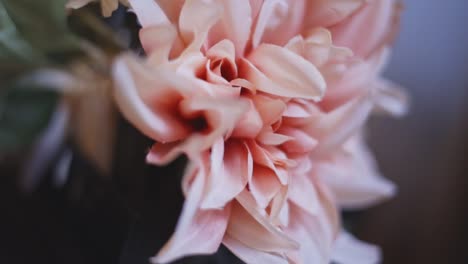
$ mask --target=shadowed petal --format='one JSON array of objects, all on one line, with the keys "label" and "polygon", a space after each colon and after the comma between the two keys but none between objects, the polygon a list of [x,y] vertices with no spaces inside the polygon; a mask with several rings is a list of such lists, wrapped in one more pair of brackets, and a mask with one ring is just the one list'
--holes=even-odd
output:
[{"label": "shadowed petal", "polygon": [[232,208],[230,221],[228,225],[227,234],[233,238],[246,245],[257,250],[269,252],[284,252],[288,250],[293,250],[297,249],[299,245],[276,227],[271,224],[265,211],[256,206],[254,198],[246,191],[245,191],[238,196],[237,201],[232,204]]},{"label": "shadowed petal", "polygon": [[223,244],[233,253],[247,264],[287,264],[289,263],[286,258],[273,254],[267,252],[259,251],[247,246],[235,239],[230,236],[231,235],[226,234],[223,240]]}]

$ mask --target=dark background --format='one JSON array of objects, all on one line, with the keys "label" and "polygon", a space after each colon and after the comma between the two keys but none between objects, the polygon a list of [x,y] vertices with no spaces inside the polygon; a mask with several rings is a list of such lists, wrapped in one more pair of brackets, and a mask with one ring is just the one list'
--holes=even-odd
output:
[{"label": "dark background", "polygon": [[[405,2],[406,6],[402,19],[401,33],[395,44],[394,53],[385,76],[407,88],[411,97],[411,110],[408,116],[400,120],[378,117],[371,119],[369,126],[369,140],[379,162],[382,172],[399,186],[399,193],[396,198],[366,211],[351,215],[357,235],[362,239],[380,245],[384,252],[384,263],[468,263],[468,254],[465,246],[468,241],[468,198],[466,194],[468,174],[468,106],[465,102],[468,98],[468,24],[466,20],[467,0],[412,0]],[[66,264],[142,263],[159,248],[172,232],[182,200],[179,187],[181,160],[169,168],[160,169],[144,165],[144,152],[151,143],[122,120],[119,125],[117,154],[112,175],[114,180],[97,176],[92,168],[78,156],[73,159],[71,179],[63,189],[54,188],[46,180],[33,194],[21,195],[15,185],[18,172],[18,157],[10,157],[0,161],[0,263],[11,264],[36,263]],[[224,250],[214,257],[190,259],[191,263],[221,263],[233,258]]]},{"label": "dark background", "polygon": [[410,114],[402,120],[394,120],[386,118],[373,118],[370,123],[370,142],[379,162],[382,172],[399,186],[399,192],[396,198],[384,204],[365,212],[359,220],[356,227],[361,238],[383,246],[385,263],[468,263],[466,246],[468,241],[468,113],[468,24],[466,14],[468,10],[468,1],[462,0],[443,1],[437,0],[413,0],[405,2],[406,9],[403,13],[401,31],[396,43],[386,76],[406,87],[412,98]]}]

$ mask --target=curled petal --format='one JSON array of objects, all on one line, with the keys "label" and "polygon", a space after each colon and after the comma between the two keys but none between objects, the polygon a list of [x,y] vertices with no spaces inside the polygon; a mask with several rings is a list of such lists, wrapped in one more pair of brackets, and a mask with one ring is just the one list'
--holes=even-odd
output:
[{"label": "curled petal", "polygon": [[184,152],[189,158],[196,158],[201,152],[210,148],[216,140],[223,137],[231,131],[246,109],[245,101],[235,101],[228,99],[216,99],[205,97],[195,97],[183,107],[188,111],[189,110],[194,113],[200,112],[204,112],[205,119],[208,127],[213,129],[207,133],[192,133],[186,140],[162,144],[157,142],[147,156],[147,162],[162,165],[171,161]]},{"label": "curled petal", "polygon": [[[116,59],[113,66],[113,74],[116,84],[114,93],[116,101],[122,113],[130,121],[146,135],[156,140],[164,142],[171,141],[183,138],[188,134],[189,128],[171,111],[170,106],[180,99],[184,89],[189,89],[191,83],[178,77],[174,77],[175,73],[157,71],[151,72],[137,61],[136,59],[128,55],[123,55]],[[154,89],[154,87],[159,87],[159,89]]]}]

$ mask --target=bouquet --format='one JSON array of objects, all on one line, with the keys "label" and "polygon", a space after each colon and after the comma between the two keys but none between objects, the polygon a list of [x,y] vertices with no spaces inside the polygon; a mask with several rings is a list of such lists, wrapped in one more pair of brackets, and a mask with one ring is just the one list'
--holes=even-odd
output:
[{"label": "bouquet", "polygon": [[[186,256],[214,254],[223,245],[245,263],[379,263],[381,256],[378,247],[359,241],[344,229],[339,211],[365,208],[393,196],[397,188],[379,173],[376,163],[365,142],[365,124],[370,114],[384,113],[399,117],[407,111],[406,96],[402,89],[382,76],[398,26],[401,3],[395,0],[109,0],[33,1],[5,0],[0,2],[2,58],[3,108],[0,126],[5,132],[0,133],[1,152],[6,153],[28,146],[33,151],[25,162],[22,182],[28,190],[37,184],[40,172],[70,137],[77,147],[102,174],[109,174],[115,149],[121,142],[115,140],[116,116],[121,115],[140,132],[153,141],[146,154],[146,162],[155,166],[166,166],[182,155],[187,158],[181,183],[185,201],[172,236],[150,261],[154,263],[170,263]],[[71,154],[63,153],[58,160],[59,178],[66,180]],[[22,120],[17,111],[21,105],[30,110]],[[133,16],[136,20],[130,25],[121,22]],[[20,124],[13,129],[3,124]],[[47,39],[38,34],[49,34]]]}]

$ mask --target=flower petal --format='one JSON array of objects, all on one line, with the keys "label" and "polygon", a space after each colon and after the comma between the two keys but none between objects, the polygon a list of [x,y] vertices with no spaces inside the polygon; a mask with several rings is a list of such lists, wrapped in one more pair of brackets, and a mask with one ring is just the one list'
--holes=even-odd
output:
[{"label": "flower petal", "polygon": [[166,164],[184,152],[189,158],[195,158],[203,151],[208,149],[213,145],[215,141],[230,133],[237,122],[241,117],[247,106],[246,102],[241,100],[221,99],[217,99],[206,97],[195,97],[183,106],[187,111],[195,112],[204,112],[205,119],[208,127],[213,129],[207,133],[192,133],[188,138],[183,141],[161,144],[155,144],[147,156],[147,162],[161,165]]},{"label": "flower petal", "polygon": [[319,197],[315,185],[313,181],[309,176],[310,172],[308,174],[304,173],[296,173],[291,177],[291,181],[289,187],[289,192],[288,196],[291,202],[302,208],[303,210],[312,215],[317,215],[319,211]]},{"label": "flower petal", "polygon": [[352,14],[365,4],[369,0],[316,0],[312,1],[307,1],[307,8],[306,12],[307,16],[305,17],[304,26],[304,30],[306,31],[311,28],[318,27],[328,27],[333,25],[341,21],[346,18]]},{"label": "flower petal", "polygon": [[339,218],[338,213],[328,192],[324,186],[317,185],[319,201],[319,211],[312,216],[299,207],[291,203],[290,206],[290,222],[284,231],[302,243],[299,251],[293,251],[288,254],[290,258],[299,263],[329,263],[332,249],[339,225]]},{"label": "flower petal", "polygon": [[247,246],[235,239],[230,236],[231,235],[226,234],[223,240],[223,243],[229,250],[246,263],[251,264],[287,264],[289,263],[286,258],[273,254],[267,252],[259,251]]},{"label": "flower petal", "polygon": [[199,254],[211,254],[216,252],[223,238],[227,225],[230,212],[230,208],[226,207],[221,210],[200,210],[198,206],[203,194],[203,187],[205,183],[207,170],[201,165],[191,184],[182,212],[173,235],[170,239],[155,257],[151,258],[151,263],[167,263],[184,256]]},{"label": "flower petal", "polygon": [[300,56],[284,48],[278,46],[267,44],[262,44],[250,54],[248,58],[251,63],[244,61],[244,76],[255,85],[258,90],[271,94],[285,97],[311,99],[316,100],[320,100],[325,91],[326,83],[318,69],[313,65]]},{"label": "flower petal", "polygon": [[[392,39],[393,29],[397,25],[397,21],[392,21],[399,10],[398,6],[394,0],[377,0],[375,1],[369,1],[359,10],[350,17],[331,28],[332,33],[334,37],[334,42],[339,45],[352,49],[355,54],[363,58],[368,57],[372,52],[386,44]],[[360,29],[365,28],[367,29],[364,31]]]},{"label": "flower petal", "polygon": [[314,137],[318,139],[319,143],[312,152],[315,157],[323,154],[330,153],[338,148],[358,130],[364,123],[368,117],[373,105],[371,98],[367,95],[361,96],[351,101],[329,113],[325,114],[315,122],[314,121],[308,129]]},{"label": "flower petal", "polygon": [[210,32],[208,37],[209,47],[225,39],[231,40],[234,44],[236,57],[240,57],[244,55],[244,51],[250,34],[250,30],[252,22],[251,9],[249,0],[219,0],[221,6],[222,4],[222,14],[220,19]]},{"label": "flower petal", "polygon": [[[183,138],[188,134],[189,130],[187,126],[174,112],[170,107],[182,97],[183,92],[176,89],[187,90],[191,85],[187,80],[183,80],[179,75],[177,78],[175,73],[167,71],[151,71],[143,66],[134,58],[128,55],[123,55],[115,60],[113,67],[113,75],[116,83],[114,93],[116,101],[123,115],[141,131],[148,136],[158,141],[166,142]],[[156,87],[160,89],[153,89]]]},{"label": "flower petal", "polygon": [[[252,159],[248,150],[244,143],[236,140],[230,140],[225,143],[224,156],[220,155],[223,160],[222,165],[220,169],[213,170],[209,176],[207,184],[204,198],[201,205],[201,209],[210,209],[221,208],[238,195],[246,186],[249,176],[249,159]],[[216,148],[212,148],[212,155],[219,155],[216,150]]]},{"label": "flower petal", "polygon": [[209,31],[212,27],[220,18],[222,7],[217,3],[208,3],[202,0],[187,0],[183,6],[180,14],[179,23],[179,28],[182,39],[186,45],[188,45],[184,53],[194,52],[200,51],[200,49],[206,40]]},{"label": "flower petal", "polygon": [[271,252],[279,252],[281,253],[290,250],[296,250],[299,246],[297,243],[287,236],[279,229],[271,224],[265,211],[256,206],[254,198],[245,189],[237,198],[238,202],[234,202],[232,205],[231,217],[228,225],[227,234],[237,240],[249,247],[262,251]]},{"label": "flower petal", "polygon": [[332,256],[333,263],[344,264],[376,264],[381,262],[381,251],[379,247],[364,242],[357,239],[347,232],[341,231],[335,243]]},{"label": "flower petal", "polygon": [[307,0],[296,0],[292,1],[276,0],[267,0],[263,2],[256,25],[254,34],[252,38],[253,48],[257,47],[260,42],[273,44],[282,46],[286,44],[286,42],[294,36],[300,34],[304,17],[304,12]]},{"label": "flower petal", "polygon": [[151,26],[158,26],[166,24],[171,24],[164,12],[157,3],[153,0],[128,0],[131,7],[137,16],[139,21],[143,28]]},{"label": "flower petal", "polygon": [[332,191],[337,200],[337,202],[342,208],[357,209],[371,206],[382,200],[393,196],[396,191],[395,185],[381,176],[377,170],[375,161],[369,151],[361,140],[355,137],[346,143],[345,152],[339,152],[328,162],[321,161],[317,166],[317,175]]},{"label": "flower petal", "polygon": [[249,188],[252,195],[255,199],[260,208],[266,208],[270,202],[280,189],[282,185],[281,184],[275,174],[272,170],[263,166],[255,165],[253,171],[253,175],[249,183]]}]

